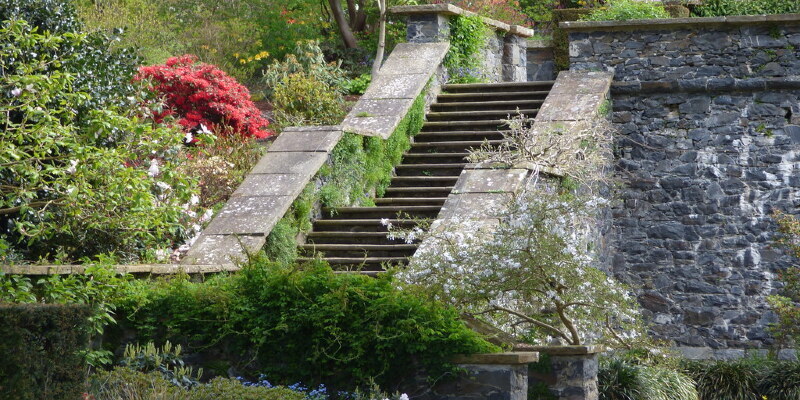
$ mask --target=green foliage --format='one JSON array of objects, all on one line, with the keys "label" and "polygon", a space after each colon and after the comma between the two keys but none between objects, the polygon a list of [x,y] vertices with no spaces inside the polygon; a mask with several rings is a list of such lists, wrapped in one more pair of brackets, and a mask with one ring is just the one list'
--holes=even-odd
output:
[{"label": "green foliage", "polygon": [[281,265],[258,258],[245,265],[238,275],[217,277],[203,284],[178,278],[168,281],[155,282],[153,287],[136,289],[123,305],[129,322],[136,328],[141,339],[184,343],[195,349],[221,343],[231,351],[254,361],[258,368],[247,373],[264,373],[274,381],[288,383],[302,381],[308,384],[324,383],[349,387],[367,384],[372,377],[380,384],[394,384],[420,366],[434,374],[445,371],[446,360],[453,354],[489,351],[495,349],[463,325],[456,310],[425,300],[411,291],[397,289],[390,275],[375,279],[355,274],[336,274],[319,260],[303,267]]},{"label": "green foliage", "polygon": [[450,83],[471,83],[482,82],[486,80],[482,65],[481,51],[486,44],[488,36],[492,33],[479,16],[456,16],[450,19],[450,47],[444,61],[444,65],[448,70]]},{"label": "green foliage", "polygon": [[154,371],[160,373],[162,377],[175,386],[186,388],[193,387],[199,385],[199,379],[202,374],[202,368],[195,374],[193,368],[185,366],[183,359],[180,357],[181,353],[181,345],[174,346],[168,341],[161,347],[156,347],[151,341],[144,346],[127,344],[125,349],[123,357],[120,362],[120,365],[137,371],[148,372]]},{"label": "green foliage", "polygon": [[85,361],[80,355],[81,351],[85,350],[88,343],[88,321],[90,313],[89,307],[78,305],[55,305],[35,304],[9,305],[0,303],[0,365],[0,392],[3,398],[25,400],[43,399],[62,400],[71,400],[78,399],[83,391]]},{"label": "green foliage", "polygon": [[[79,44],[69,39],[56,45],[40,43],[16,43],[16,48],[0,50],[3,67],[7,74],[19,73],[24,76],[25,66],[32,66],[41,63],[49,65],[48,74],[53,76],[57,73],[69,74],[73,77],[70,83],[72,92],[82,92],[90,94],[79,103],[72,103],[78,121],[84,121],[91,111],[108,107],[128,107],[138,104],[137,99],[128,96],[140,96],[140,89],[131,82],[139,62],[131,49],[114,45],[118,39],[118,35],[107,35],[97,32],[81,36]],[[25,20],[40,33],[50,32],[54,37],[68,33],[82,33],[83,25],[77,16],[71,0],[0,0],[0,21],[11,20]],[[61,98],[57,95],[48,102],[52,107]],[[5,42],[10,37],[4,36],[0,42]],[[25,49],[26,51],[19,52],[15,49]],[[31,69],[30,73],[39,74]]]},{"label": "green foliage", "polygon": [[581,19],[587,21],[621,21],[637,19],[647,19],[670,18],[669,13],[665,10],[664,5],[660,2],[633,0],[611,0],[604,6],[596,9]]},{"label": "green foliage", "polygon": [[249,387],[234,379],[216,378],[207,383],[187,389],[175,386],[157,372],[146,373],[125,367],[117,367],[110,371],[99,371],[90,377],[88,393],[96,400],[138,400],[147,399],[170,400],[305,400],[303,393],[295,392],[283,387],[270,388],[262,387]]},{"label": "green foliage", "polygon": [[[780,272],[779,277],[784,286],[779,294],[770,296],[766,299],[776,314],[779,320],[770,328],[780,345],[787,346],[797,345],[800,341],[800,268],[794,266]],[[778,212],[773,215],[778,225],[778,233],[777,244],[789,250],[791,255],[796,258],[800,257],[800,220],[792,215]]]},{"label": "green foliage", "polygon": [[647,364],[634,361],[629,358],[608,357],[601,360],[600,368],[598,374],[598,380],[600,399],[605,400],[698,400],[698,394],[693,380],[675,368],[665,364]]},{"label": "green foliage", "polygon": [[288,54],[283,61],[275,61],[264,70],[262,80],[265,97],[271,97],[273,93],[289,75],[301,73],[309,76],[335,90],[346,92],[345,86],[348,82],[345,71],[341,69],[341,62],[335,62],[327,63],[318,42],[309,40],[310,41],[298,41],[295,45],[293,54]]},{"label": "green foliage", "polygon": [[123,261],[137,259],[149,248],[168,246],[183,238],[191,218],[184,207],[196,192],[196,181],[179,172],[180,165],[186,159],[182,152],[182,134],[177,130],[128,114],[130,110],[111,107],[80,112],[93,103],[90,95],[76,90],[76,76],[60,68],[72,62],[67,50],[85,45],[87,36],[80,34],[40,34],[23,22],[5,22],[0,29],[0,68],[5,74],[0,82],[0,108],[7,110],[0,115],[0,141],[3,145],[0,149],[0,236],[5,236],[26,259],[55,258],[66,261],[114,251]]},{"label": "green foliage", "polygon": [[368,87],[371,82],[371,74],[362,74],[357,77],[346,81],[343,87],[346,93],[353,95],[359,95],[364,94]]},{"label": "green foliage", "polygon": [[559,5],[559,0],[521,0],[519,3],[521,9],[531,20],[539,22],[547,22],[552,21],[554,8]]},{"label": "green foliage", "polygon": [[277,122],[284,126],[315,125],[337,125],[345,115],[344,100],[341,93],[335,88],[311,75],[299,72],[284,77],[275,88],[273,100]]},{"label": "green foliage", "polygon": [[708,17],[736,15],[751,15],[800,13],[800,2],[793,0],[705,0],[702,4],[694,8],[694,13],[699,16]]},{"label": "green foliage", "polygon": [[761,400],[758,388],[759,381],[769,364],[768,360],[759,358],[744,358],[736,360],[723,360],[707,362],[685,362],[685,368],[687,372],[697,383],[697,390],[701,400]]},{"label": "green foliage", "polygon": [[779,361],[774,363],[762,378],[758,386],[760,394],[770,400],[787,400],[800,399],[800,362]]}]

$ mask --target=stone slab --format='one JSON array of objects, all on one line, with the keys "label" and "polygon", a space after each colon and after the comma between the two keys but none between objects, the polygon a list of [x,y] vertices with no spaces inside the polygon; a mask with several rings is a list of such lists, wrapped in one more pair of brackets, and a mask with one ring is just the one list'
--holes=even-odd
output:
[{"label": "stone slab", "polygon": [[606,100],[605,96],[601,94],[565,94],[551,93],[541,107],[536,120],[553,121],[572,121],[591,120],[597,118],[601,106]]},{"label": "stone slab", "polygon": [[276,224],[289,208],[294,200],[294,196],[244,196],[240,197],[232,197],[204,230],[202,234],[259,234],[268,235]]},{"label": "stone slab", "polygon": [[349,117],[343,122],[348,132],[354,133],[366,136],[377,136],[388,139],[405,116],[401,114],[396,114],[392,115],[387,115],[363,117]]},{"label": "stone slab", "polygon": [[398,115],[405,116],[409,110],[413,102],[406,99],[364,99],[358,101],[350,112],[349,114],[355,118],[362,118],[376,116],[389,116]]},{"label": "stone slab", "polygon": [[608,93],[614,76],[612,72],[588,71],[561,71],[550,92],[552,94],[562,94],[566,95],[577,94],[604,94]]},{"label": "stone slab", "polygon": [[304,129],[298,130],[284,131],[275,141],[271,146],[269,150],[272,152],[329,152],[333,149],[340,139],[342,135],[342,131],[338,129],[336,130],[319,130]]},{"label": "stone slab", "polygon": [[439,42],[437,43],[401,43],[397,44],[384,64],[391,62],[394,58],[408,59],[443,60],[449,49],[449,43],[445,42]]},{"label": "stone slab", "polygon": [[476,193],[515,193],[518,189],[524,185],[524,181],[528,176],[529,171],[524,169],[476,169],[474,170],[466,170],[461,173],[453,191],[454,194]]},{"label": "stone slab", "polygon": [[562,356],[585,355],[601,353],[607,351],[606,347],[599,345],[580,345],[576,346],[572,345],[568,345],[564,346],[535,346],[531,347],[531,350],[539,353],[547,354],[553,356]]},{"label": "stone slab", "polygon": [[425,74],[435,70],[442,61],[437,57],[421,58],[404,58],[396,57],[388,60],[383,64],[379,72],[380,75],[413,74]]},{"label": "stone slab", "polygon": [[266,242],[266,236],[262,235],[201,235],[186,255],[181,264],[221,265],[228,264],[244,261],[247,253],[254,253],[260,250]]},{"label": "stone slab", "polygon": [[489,353],[466,355],[461,355],[455,356],[451,361],[457,364],[472,364],[507,365],[528,364],[537,362],[539,358],[539,354],[536,352],[506,352],[502,353]]},{"label": "stone slab", "polygon": [[300,194],[300,193],[308,182],[308,178],[300,174],[249,174],[243,181],[231,197],[244,196],[289,196],[293,198]]},{"label": "stone slab", "polygon": [[[361,98],[366,100],[371,99],[414,99],[421,93],[431,75],[423,73],[421,74],[380,75],[373,80],[367,90]],[[342,123],[343,129],[347,130],[346,123]],[[348,119],[352,116],[349,114]]]},{"label": "stone slab", "polygon": [[306,131],[336,131],[341,130],[341,127],[337,125],[318,125],[316,126],[292,126],[283,128],[282,132]]},{"label": "stone slab", "polygon": [[466,218],[470,219],[491,218],[501,218],[509,203],[513,198],[512,193],[469,193],[465,194],[451,194],[446,201],[441,210],[437,218]]},{"label": "stone slab", "polygon": [[256,166],[251,170],[250,174],[296,174],[306,176],[310,179],[316,174],[319,169],[328,159],[328,154],[320,152],[279,152],[269,151],[261,158]]}]

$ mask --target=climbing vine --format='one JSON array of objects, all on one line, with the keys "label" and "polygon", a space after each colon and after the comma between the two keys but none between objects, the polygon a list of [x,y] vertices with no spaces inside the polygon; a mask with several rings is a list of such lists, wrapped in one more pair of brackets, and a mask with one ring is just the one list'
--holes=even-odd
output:
[{"label": "climbing vine", "polygon": [[455,16],[450,23],[450,48],[444,62],[449,74],[451,83],[475,83],[487,81],[482,67],[482,58],[479,53],[485,46],[491,31],[483,22],[480,16]]}]

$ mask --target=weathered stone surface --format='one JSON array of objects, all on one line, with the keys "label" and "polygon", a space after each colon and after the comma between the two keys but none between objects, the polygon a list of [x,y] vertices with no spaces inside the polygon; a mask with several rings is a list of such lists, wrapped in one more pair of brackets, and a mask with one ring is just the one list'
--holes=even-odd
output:
[{"label": "weathered stone surface", "polygon": [[258,163],[251,172],[253,174],[296,174],[308,177],[310,179],[328,159],[328,154],[320,152],[278,152],[270,151],[260,159]]},{"label": "weathered stone surface", "polygon": [[532,45],[529,40],[526,51],[526,72],[528,81],[548,81],[555,80],[556,76],[553,49],[551,46],[544,46]]},{"label": "weathered stone surface", "polygon": [[184,264],[219,265],[229,264],[241,261],[245,259],[247,253],[254,253],[261,249],[266,241],[266,237],[262,235],[202,235],[192,247],[182,262]]},{"label": "weathered stone surface", "polygon": [[301,192],[308,180],[306,176],[299,174],[249,174],[244,180],[233,194],[232,197],[243,196],[290,196],[294,198]]},{"label": "weathered stone surface", "polygon": [[439,214],[438,218],[465,218],[469,219],[492,218],[500,218],[513,197],[511,193],[467,193],[463,194],[451,194]]},{"label": "weathered stone surface", "polygon": [[430,76],[427,74],[419,74],[385,75],[381,74],[375,80],[374,78],[369,87],[362,97],[367,100],[382,99],[415,99],[421,92]]},{"label": "weathered stone surface", "polygon": [[527,365],[464,364],[459,364],[465,371],[454,379],[444,380],[434,386],[428,394],[421,396],[425,399],[438,400],[527,400],[527,390],[528,386],[527,375]]},{"label": "weathered stone surface", "polygon": [[537,362],[539,358],[539,354],[535,352],[505,352],[503,353],[486,353],[467,355],[462,355],[454,357],[452,362],[459,364],[507,365],[526,364]]},{"label": "weathered stone surface", "polygon": [[232,197],[204,230],[203,234],[268,234],[289,208],[295,197],[291,196],[268,196],[246,197]]},{"label": "weathered stone surface", "polygon": [[607,351],[606,347],[599,345],[562,345],[560,346],[532,346],[531,350],[539,353],[557,356],[573,356],[588,355],[600,353]]},{"label": "weathered stone surface", "polygon": [[589,120],[597,118],[601,106],[606,99],[604,95],[597,94],[567,95],[569,94],[549,93],[547,102],[541,106],[536,118],[545,121],[572,121]]},{"label": "weathered stone surface", "polygon": [[597,353],[578,355],[551,355],[549,358],[552,370],[549,374],[533,373],[529,374],[529,385],[536,385],[544,383],[555,397],[560,400],[597,400],[599,396],[597,376],[599,366]]},{"label": "weathered stone surface", "polygon": [[404,117],[403,115],[394,114],[394,115],[371,116],[350,118],[347,122],[348,132],[354,133],[366,136],[379,136],[383,138],[388,138],[394,131]]},{"label": "weathered stone surface", "polygon": [[304,130],[298,130],[284,131],[275,141],[270,148],[270,152],[330,152],[338,142],[342,135],[342,130],[314,130],[306,129]]},{"label": "weathered stone surface", "polygon": [[521,169],[479,169],[474,170],[464,170],[458,180],[453,190],[453,194],[480,193],[514,193],[524,185],[524,181],[528,177],[529,171]]}]

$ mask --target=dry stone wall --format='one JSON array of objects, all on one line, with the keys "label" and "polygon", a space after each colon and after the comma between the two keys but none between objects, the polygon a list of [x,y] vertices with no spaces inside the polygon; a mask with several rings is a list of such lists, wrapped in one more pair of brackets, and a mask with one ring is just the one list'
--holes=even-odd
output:
[{"label": "dry stone wall", "polygon": [[766,327],[775,320],[764,299],[780,287],[775,275],[792,261],[772,244],[776,227],[771,215],[777,209],[795,214],[800,201],[800,20],[795,16],[760,17],[749,17],[633,22],[615,26],[608,23],[563,23],[570,35],[571,70],[612,70],[616,79],[612,87],[613,120],[619,131],[616,141],[617,174],[623,184],[613,215],[614,236],[612,269],[617,276],[641,288],[639,298],[658,338],[672,340],[691,356],[742,356],[745,348],[764,348],[772,343]]}]

